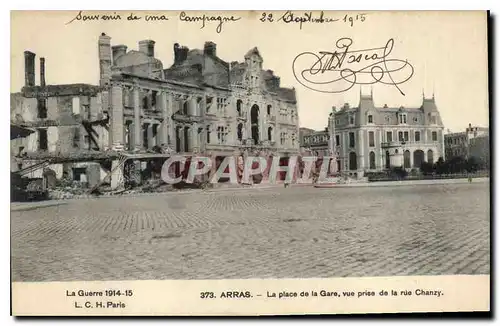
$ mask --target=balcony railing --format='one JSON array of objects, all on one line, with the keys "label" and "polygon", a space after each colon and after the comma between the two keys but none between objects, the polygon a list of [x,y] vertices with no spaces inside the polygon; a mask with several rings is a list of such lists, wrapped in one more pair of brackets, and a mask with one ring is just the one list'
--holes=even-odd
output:
[{"label": "balcony railing", "polygon": [[402,142],[398,141],[392,141],[390,142],[382,142],[381,145],[382,148],[391,147],[398,147],[402,145]]},{"label": "balcony railing", "polygon": [[410,146],[418,146],[435,145],[439,143],[438,141],[426,141],[428,142],[420,141],[393,141],[391,142],[382,142],[381,145],[382,148],[391,147]]}]

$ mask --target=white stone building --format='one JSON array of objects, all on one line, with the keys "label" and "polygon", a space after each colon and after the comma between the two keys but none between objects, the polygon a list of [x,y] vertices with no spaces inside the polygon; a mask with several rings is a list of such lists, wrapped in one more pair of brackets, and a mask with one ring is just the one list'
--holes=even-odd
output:
[{"label": "white stone building", "polygon": [[360,101],[358,107],[350,107],[348,103],[339,109],[335,109],[333,114],[334,128],[330,128],[334,134],[336,171],[346,172],[355,177],[362,177],[365,172],[373,172],[382,171],[391,167],[402,167],[408,170],[419,168],[422,162],[434,163],[440,157],[444,157],[444,141],[443,124],[434,98],[423,98],[422,103],[419,107],[389,107],[385,105],[377,107],[374,102],[372,94],[368,95],[360,94]]}]

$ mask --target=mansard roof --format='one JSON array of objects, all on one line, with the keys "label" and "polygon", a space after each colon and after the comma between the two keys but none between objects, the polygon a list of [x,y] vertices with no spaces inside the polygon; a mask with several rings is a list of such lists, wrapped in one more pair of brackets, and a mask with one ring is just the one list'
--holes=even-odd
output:
[{"label": "mansard roof", "polygon": [[393,113],[399,112],[424,111],[436,111],[438,110],[436,105],[434,96],[431,98],[427,98],[423,97],[421,105],[417,107],[413,106],[412,107],[398,106],[388,106],[386,103],[382,106],[376,106],[373,99],[373,94],[368,95],[360,94],[360,100],[358,106],[352,107],[347,103],[344,104],[337,113],[353,111],[356,111],[360,109],[371,110],[382,112]]}]

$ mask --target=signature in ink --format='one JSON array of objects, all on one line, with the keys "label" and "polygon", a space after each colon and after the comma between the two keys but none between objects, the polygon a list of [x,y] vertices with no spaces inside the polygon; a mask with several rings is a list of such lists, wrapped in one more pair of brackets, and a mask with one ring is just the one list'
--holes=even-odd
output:
[{"label": "signature in ink", "polygon": [[323,93],[339,93],[347,91],[355,85],[367,85],[379,83],[396,87],[401,94],[405,95],[399,86],[410,80],[414,72],[413,66],[406,60],[389,58],[394,46],[394,39],[389,39],[383,47],[364,49],[352,49],[353,40],[349,38],[341,38],[336,41],[336,49],[332,52],[327,51],[311,52],[303,52],[296,56],[292,65],[293,72],[297,81],[306,88]]}]

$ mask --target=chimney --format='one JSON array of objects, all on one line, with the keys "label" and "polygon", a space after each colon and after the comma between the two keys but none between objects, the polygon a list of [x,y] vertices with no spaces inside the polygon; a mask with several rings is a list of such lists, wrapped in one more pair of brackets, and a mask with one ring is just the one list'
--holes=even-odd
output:
[{"label": "chimney", "polygon": [[208,56],[216,56],[216,44],[210,41],[206,42],[205,41],[204,48],[204,54]]},{"label": "chimney", "polygon": [[150,57],[154,57],[154,49],[155,41],[151,40],[141,40],[143,41],[139,41],[139,51],[144,53],[148,56]]},{"label": "chimney", "polygon": [[100,70],[100,85],[103,86],[108,85],[111,77],[112,54],[111,53],[111,38],[104,33],[102,33],[99,38],[98,45],[99,64]]},{"label": "chimney", "polygon": [[41,87],[45,87],[46,86],[45,79],[45,58],[41,57],[40,60],[40,85]]},{"label": "chimney", "polygon": [[184,46],[182,46],[180,50],[180,60],[181,62],[186,60],[188,55],[189,49],[188,47]]},{"label": "chimney", "polygon": [[180,61],[179,54],[180,54],[179,51],[180,45],[177,43],[175,43],[173,48],[174,52],[174,64],[180,63],[178,62]]},{"label": "chimney", "polygon": [[112,46],[112,51],[113,65],[116,65],[116,60],[120,57],[126,54],[127,50],[127,46],[125,45],[115,45],[117,46]]},{"label": "chimney", "polygon": [[27,87],[31,86],[35,86],[35,58],[36,54],[29,51],[25,51],[24,53],[25,59],[25,86]]}]

